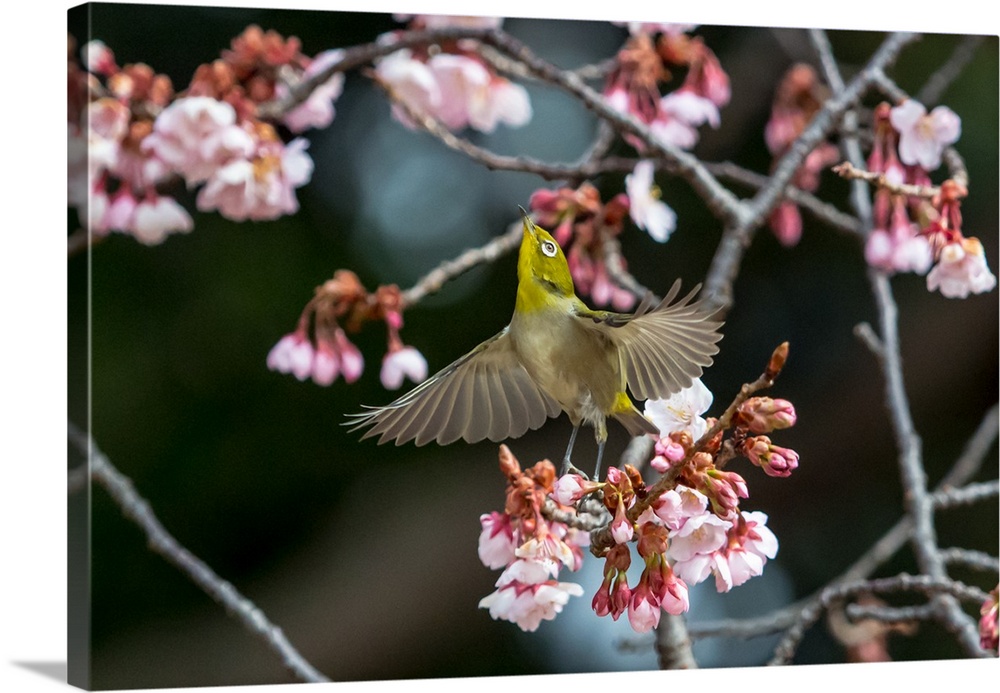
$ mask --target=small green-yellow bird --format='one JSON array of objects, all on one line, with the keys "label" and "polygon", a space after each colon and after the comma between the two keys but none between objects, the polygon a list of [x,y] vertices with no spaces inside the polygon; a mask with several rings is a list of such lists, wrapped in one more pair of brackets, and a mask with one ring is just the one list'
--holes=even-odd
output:
[{"label": "small green-yellow bird", "polygon": [[549,233],[535,224],[523,210],[523,234],[517,266],[518,284],[514,314],[507,327],[390,404],[353,416],[354,430],[371,425],[361,439],[379,435],[379,444],[393,440],[399,445],[412,440],[419,446],[434,440],[443,446],[460,438],[471,444],[486,439],[496,442],[542,427],[547,418],[566,412],[574,428],[563,460],[563,473],[574,468],[569,458],[581,423],[593,426],[598,447],[596,479],[600,472],[609,416],[620,422],[631,435],[658,434],[657,428],[636,408],[625,389],[638,399],[666,398],[691,384],[713,360],[722,325],[702,300],[691,302],[701,285],[676,302],[681,280],[677,280],[661,303],[650,311],[645,301],[634,314],[590,310],[576,295],[564,251]]}]

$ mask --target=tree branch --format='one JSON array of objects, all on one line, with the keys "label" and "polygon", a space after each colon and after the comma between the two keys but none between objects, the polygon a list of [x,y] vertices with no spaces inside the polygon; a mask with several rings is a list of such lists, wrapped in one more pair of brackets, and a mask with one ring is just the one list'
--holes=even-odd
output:
[{"label": "tree branch", "polygon": [[69,421],[69,438],[89,460],[90,478],[99,483],[119,506],[124,516],[136,524],[146,535],[150,550],[159,554],[183,573],[208,595],[217,602],[276,653],[289,671],[304,682],[328,682],[328,678],[309,664],[287,639],[280,628],[271,623],[260,609],[228,582],[219,577],[211,568],[181,545],[162,525],[149,504],[135,489],[130,479],[117,470],[106,455],[102,452],[88,435]]}]

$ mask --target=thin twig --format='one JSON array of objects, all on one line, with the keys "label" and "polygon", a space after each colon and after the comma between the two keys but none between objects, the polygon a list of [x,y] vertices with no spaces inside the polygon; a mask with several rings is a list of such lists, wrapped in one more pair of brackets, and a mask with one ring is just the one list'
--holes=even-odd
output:
[{"label": "thin twig", "polygon": [[648,288],[639,282],[626,268],[619,240],[602,228],[600,234],[604,263],[610,280],[617,286],[625,289],[641,300],[648,295],[654,303],[659,303],[661,299]]},{"label": "thin twig", "polygon": [[926,199],[932,199],[940,193],[940,186],[926,186],[891,182],[884,173],[869,171],[857,168],[848,161],[834,166],[831,170],[846,180],[859,180],[867,182],[876,187],[885,189],[894,194]]},{"label": "thin twig", "polygon": [[1000,492],[1000,481],[994,480],[988,482],[976,483],[960,488],[951,488],[938,491],[930,496],[936,510],[973,504],[983,500],[997,497]]},{"label": "thin twig", "polygon": [[948,88],[962,73],[971,60],[983,40],[982,36],[971,35],[963,37],[947,60],[932,74],[917,93],[916,98],[919,102],[929,106],[939,103],[942,96]]},{"label": "thin twig", "polygon": [[[794,203],[818,221],[837,231],[853,235],[861,235],[861,226],[858,219],[821,200],[811,193],[791,185],[783,191],[784,199]],[[707,168],[722,180],[726,180],[759,190],[767,184],[769,177],[746,169],[730,162],[706,163]]]},{"label": "thin twig", "polygon": [[503,235],[497,236],[481,247],[467,250],[455,258],[442,263],[419,280],[410,288],[402,292],[402,301],[404,306],[412,306],[427,296],[437,292],[449,281],[454,279],[478,265],[490,263],[510,252],[519,245],[522,235],[521,222],[517,221]]},{"label": "thin twig", "polygon": [[150,550],[159,554],[183,573],[207,594],[241,622],[250,631],[262,639],[268,647],[278,655],[287,669],[301,680],[308,682],[326,682],[330,680],[308,663],[286,638],[281,629],[270,622],[261,610],[230,583],[219,577],[210,567],[180,544],[162,525],[149,504],[135,489],[130,479],[120,473],[90,437],[69,421],[70,440],[88,457],[91,478],[102,486],[119,506],[124,516],[140,527],[146,535]]},{"label": "thin twig", "polygon": [[1000,559],[984,552],[964,548],[952,547],[940,551],[942,559],[946,564],[953,565],[957,564],[976,569],[990,572],[995,574],[1000,572]]},{"label": "thin twig", "polygon": [[499,155],[456,135],[435,118],[414,108],[407,100],[400,97],[384,82],[374,79],[395,106],[404,113],[407,118],[438,139],[452,150],[461,152],[488,169],[532,173],[546,180],[564,180],[590,178],[605,172],[627,172],[634,168],[635,160],[616,158],[601,159],[590,157],[580,163],[574,164],[550,164],[530,157]]},{"label": "thin twig", "polygon": [[[935,597],[946,596],[980,604],[989,596],[981,590],[947,578],[938,578],[927,575],[916,575],[901,574],[894,577],[837,584],[829,586],[821,592],[819,599],[813,604],[802,610],[796,623],[789,630],[776,648],[775,653],[768,665],[780,665],[789,663],[808,627],[814,624],[829,605],[860,593],[888,593],[912,591]],[[974,656],[985,657],[992,655],[977,647]]]},{"label": "thin twig", "polygon": [[932,604],[924,604],[901,607],[878,606],[855,604],[848,604],[845,609],[846,614],[850,620],[871,620],[892,624],[932,620],[936,618],[936,611]]}]

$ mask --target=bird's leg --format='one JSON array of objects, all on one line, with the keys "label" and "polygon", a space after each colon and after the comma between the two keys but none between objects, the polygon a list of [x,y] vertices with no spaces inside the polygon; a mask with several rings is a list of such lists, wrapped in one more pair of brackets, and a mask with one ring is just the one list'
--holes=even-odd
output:
[{"label": "bird's leg", "polygon": [[604,448],[606,440],[599,440],[598,445],[597,460],[595,472],[593,478],[595,481],[599,479],[601,470],[602,458]]},{"label": "bird's leg", "polygon": [[583,472],[575,467],[571,462],[571,455],[580,426],[580,424],[575,424],[572,431],[567,449],[564,456],[562,468],[560,476],[570,473],[578,474],[581,476],[586,476]]}]

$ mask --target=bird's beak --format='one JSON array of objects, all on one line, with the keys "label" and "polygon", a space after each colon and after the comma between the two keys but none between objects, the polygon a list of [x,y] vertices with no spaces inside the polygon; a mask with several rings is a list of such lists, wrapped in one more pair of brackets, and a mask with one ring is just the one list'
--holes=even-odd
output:
[{"label": "bird's beak", "polygon": [[519,206],[520,211],[522,212],[523,226],[524,234],[533,237],[536,235],[535,230],[535,226],[533,222],[524,208]]}]

